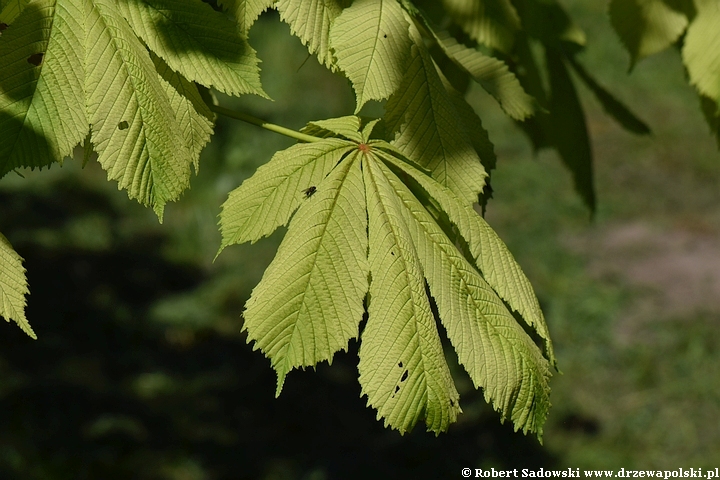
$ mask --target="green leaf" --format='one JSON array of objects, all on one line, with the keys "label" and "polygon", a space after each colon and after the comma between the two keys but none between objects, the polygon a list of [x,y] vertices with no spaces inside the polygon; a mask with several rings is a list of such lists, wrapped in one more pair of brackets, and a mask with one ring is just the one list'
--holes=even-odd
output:
[{"label": "green leaf", "polygon": [[673,44],[685,30],[688,24],[688,19],[684,14],[671,8],[666,0],[611,0],[609,7],[610,20],[621,40],[631,55],[631,68],[638,60],[663,50]]},{"label": "green leaf", "polygon": [[534,99],[524,91],[517,78],[503,61],[486,55],[476,50],[461,45],[445,32],[440,31],[435,33],[438,44],[449,58],[460,67],[465,70],[489,93],[494,97],[509,116],[517,120],[522,120],[533,115],[534,111]]},{"label": "green leaf", "polygon": [[416,44],[412,47],[411,60],[399,91],[389,99],[386,105],[386,119],[388,130],[396,133],[392,143],[406,156],[432,172],[434,178],[450,188],[468,203],[476,202],[478,195],[483,189],[487,175],[473,146],[463,134],[464,130],[453,102],[435,65],[424,47],[417,31],[413,25],[411,29]]},{"label": "green leaf", "polygon": [[345,155],[355,148],[355,144],[344,140],[329,138],[320,142],[295,145],[274,155],[270,162],[258,168],[257,172],[231,193],[227,201],[223,204],[220,222],[222,237],[221,251],[227,246],[235,243],[254,242],[261,238],[270,234],[282,225],[286,225],[292,214],[307,197],[307,189],[316,188]]},{"label": "green leaf", "polygon": [[523,26],[524,33],[539,40],[547,46],[552,46],[556,48],[562,47],[571,51],[577,51],[583,48],[586,43],[586,36],[584,32],[571,18],[562,6],[555,0],[514,0]]},{"label": "green leaf", "polygon": [[161,83],[169,99],[174,112],[177,125],[182,128],[182,137],[185,141],[185,145],[191,155],[196,174],[199,170],[199,157],[202,150],[209,141],[213,131],[213,125],[215,116],[203,100],[195,84],[187,80],[164,63],[160,58],[153,54],[152,59],[159,74],[163,80]]},{"label": "green leaf", "polygon": [[258,18],[264,11],[273,6],[275,0],[219,0],[218,3],[225,7],[230,14],[237,22],[240,27],[242,33],[246,36],[252,26]]},{"label": "green leaf", "polygon": [[[8,25],[12,24],[17,17],[27,5],[29,2],[29,0],[10,0],[6,1],[0,2],[0,22]],[[0,35],[2,35],[1,31]]]},{"label": "green leaf", "polygon": [[592,153],[584,113],[561,52],[549,47],[546,51],[546,60],[549,76],[551,93],[550,102],[550,120],[545,124],[550,141],[557,149],[563,162],[572,174],[575,188],[591,212],[595,211],[596,202],[593,176]]},{"label": "green leaf", "polygon": [[24,268],[22,265],[22,258],[16,253],[7,239],[0,232],[0,315],[8,321],[12,320],[16,322],[21,329],[29,336],[34,339],[38,339],[36,335],[26,319],[25,313],[26,301],[25,297],[29,292]]},{"label": "green leaf", "polygon": [[233,95],[253,93],[267,98],[260,84],[258,61],[254,51],[236,25],[225,16],[198,0],[125,0],[117,4],[137,35],[174,70],[188,79]]},{"label": "green leaf", "polygon": [[575,60],[571,57],[568,57],[569,62],[578,75],[593,93],[603,107],[606,113],[613,117],[616,120],[628,131],[638,134],[643,135],[651,133],[650,128],[641,120],[632,113],[628,108],[605,89]]},{"label": "green leaf", "polygon": [[278,0],[277,7],[281,19],[289,25],[292,33],[298,37],[311,53],[317,55],[319,62],[330,68],[334,68],[333,55],[330,46],[330,31],[331,25],[349,3],[347,0]]},{"label": "green leaf", "polygon": [[401,83],[407,62],[411,42],[408,36],[408,22],[401,7],[396,0],[355,0],[351,6],[345,9],[332,25],[330,31],[330,41],[336,57],[338,66],[345,72],[352,83],[357,97],[356,114],[367,101],[386,99],[397,90]]},{"label": "green leaf", "polygon": [[[423,419],[430,431],[445,431],[460,413],[459,397],[448,368],[425,282],[426,278],[438,305],[438,313],[475,385],[484,388],[487,399],[520,430],[540,433],[549,406],[547,381],[550,376],[548,362],[499,297],[503,297],[544,340],[548,357],[555,362],[546,326],[532,289],[507,249],[471,206],[417,167],[395,147],[382,140],[368,140],[376,120],[362,127],[360,142],[331,138],[294,146],[278,154],[231,195],[220,218],[224,244],[252,240],[273,231],[297,210],[276,256],[246,305],[245,322],[248,338],[269,357],[278,375],[278,395],[289,370],[329,360],[355,337],[364,312],[363,302],[367,297],[367,322],[361,337],[359,368],[362,393],[387,424],[403,433]],[[343,118],[314,122],[308,128],[322,135],[342,133],[345,137],[357,137],[349,129],[361,129],[360,119]],[[450,238],[433,216],[439,207],[456,226]],[[458,245],[476,257],[480,271],[462,255]],[[389,167],[402,170],[401,177],[411,182],[412,192]],[[309,188],[297,183],[309,175],[316,176]]]},{"label": "green leaf", "polygon": [[550,405],[548,381],[550,374],[548,362],[490,286],[458,250],[423,206],[404,184],[392,173],[385,174],[394,192],[402,202],[402,216],[416,249],[441,319],[461,363],[467,370],[476,388],[483,388],[486,401],[492,403],[498,411],[512,420],[516,430],[537,432],[539,438]]},{"label": "green leaf", "polygon": [[453,20],[474,40],[485,45],[490,48],[494,48],[504,52],[509,52],[513,46],[515,33],[520,29],[520,19],[515,8],[509,0],[443,0],[442,2]]},{"label": "green leaf", "polygon": [[441,185],[411,165],[393,156],[380,153],[383,159],[408,174],[437,202],[439,206],[457,228],[484,279],[513,310],[518,312],[526,323],[535,330],[545,342],[546,355],[554,366],[556,362],[548,328],[531,284],[505,245],[495,232],[477,212],[449,189]]},{"label": "green leaf", "polygon": [[73,147],[82,141],[88,130],[88,123],[84,110],[85,102],[83,88],[83,47],[84,27],[81,22],[84,13],[77,8],[77,2],[68,0],[50,1],[36,1],[25,8],[12,25],[5,30],[0,38],[0,133],[0,176],[18,167],[42,167],[60,160],[71,153]]},{"label": "green leaf", "polygon": [[286,374],[295,367],[311,366],[326,360],[330,361],[337,351],[347,348],[349,340],[358,336],[358,328],[364,312],[363,302],[368,288],[367,239],[367,224],[365,206],[365,194],[358,150],[355,154],[345,158],[328,177],[317,185],[315,193],[306,199],[291,222],[286,236],[279,248],[276,256],[246,304],[244,329],[248,331],[248,341],[255,341],[255,346],[269,356],[278,375],[277,395],[281,391]]},{"label": "green leaf", "polygon": [[107,171],[109,179],[118,180],[120,188],[126,188],[130,197],[135,198],[145,205],[152,205],[161,220],[165,203],[177,198],[189,184],[190,168],[193,159],[185,144],[186,140],[182,137],[183,129],[177,123],[175,113],[146,48],[134,34],[112,0],[95,0],[85,3],[85,20],[91,27],[87,34],[85,60],[87,107],[91,125],[92,141],[99,155],[98,160]]},{"label": "green leaf", "polygon": [[720,34],[720,10],[716,2],[707,2],[703,8],[699,8],[697,15],[688,29],[685,39],[682,54],[684,63],[688,71],[690,81],[698,90],[703,95],[712,99],[716,102],[720,101]]},{"label": "green leaf", "polygon": [[307,126],[300,131],[310,135],[318,136],[323,138],[331,136],[339,136],[361,143],[362,141],[362,136],[359,131],[361,126],[359,117],[353,115],[337,118],[309,122]]},{"label": "green leaf", "polygon": [[368,320],[362,335],[359,368],[362,394],[368,396],[368,403],[378,410],[378,418],[383,417],[386,423],[403,433],[412,428],[423,416],[429,430],[436,432],[444,431],[454,421],[460,411],[458,395],[445,360],[436,325],[425,290],[422,265],[408,228],[402,217],[402,206],[387,177],[389,172],[379,162],[370,160],[363,165],[368,212],[369,258],[372,277],[369,296]]}]

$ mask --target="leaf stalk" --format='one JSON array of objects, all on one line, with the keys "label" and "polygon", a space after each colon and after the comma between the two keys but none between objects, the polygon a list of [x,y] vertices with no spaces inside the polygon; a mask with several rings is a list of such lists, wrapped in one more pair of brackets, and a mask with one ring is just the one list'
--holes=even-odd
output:
[{"label": "leaf stalk", "polygon": [[209,105],[210,109],[216,113],[252,124],[273,132],[281,134],[295,139],[299,141],[308,143],[321,141],[321,138],[299,132],[291,129],[267,122],[261,119],[245,113],[229,109],[215,105]]}]

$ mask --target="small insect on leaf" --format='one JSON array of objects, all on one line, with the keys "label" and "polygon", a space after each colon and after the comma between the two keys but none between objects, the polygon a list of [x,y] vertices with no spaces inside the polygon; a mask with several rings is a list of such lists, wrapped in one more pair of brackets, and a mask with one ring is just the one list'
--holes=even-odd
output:
[{"label": "small insect on leaf", "polygon": [[44,53],[35,53],[37,54],[33,54],[28,57],[27,62],[31,64],[36,66],[40,66],[42,62],[44,55]]},{"label": "small insect on leaf", "polygon": [[120,130],[124,130],[130,127],[127,121],[122,121],[118,123],[118,129]]},{"label": "small insect on leaf", "polygon": [[307,198],[311,197],[316,191],[316,187],[314,186],[312,186],[304,190],[303,191],[303,192]]}]

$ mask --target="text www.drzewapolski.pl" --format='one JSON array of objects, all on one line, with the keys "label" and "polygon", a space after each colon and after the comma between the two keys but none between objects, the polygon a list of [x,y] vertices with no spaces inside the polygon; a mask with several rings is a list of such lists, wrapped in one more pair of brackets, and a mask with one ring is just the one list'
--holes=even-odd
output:
[{"label": "text www.drzewapolski.pl", "polygon": [[461,472],[463,478],[650,478],[666,480],[674,478],[701,478],[706,480],[715,479],[720,480],[720,468],[711,469],[693,468],[680,468],[672,470],[627,470],[623,468],[616,470],[581,470],[577,468],[568,468],[563,470],[525,469],[498,470],[494,468],[489,469],[469,468],[463,468]]}]

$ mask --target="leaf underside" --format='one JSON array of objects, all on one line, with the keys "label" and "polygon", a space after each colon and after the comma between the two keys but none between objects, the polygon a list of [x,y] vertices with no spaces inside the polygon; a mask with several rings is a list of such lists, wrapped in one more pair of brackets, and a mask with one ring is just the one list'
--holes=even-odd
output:
[{"label": "leaf underside", "polygon": [[[367,139],[371,125],[360,132],[360,119],[346,117],[308,124],[306,130],[328,137],[310,144],[300,144],[278,154],[233,192],[224,207],[220,220],[224,246],[258,239],[289,220],[288,231],[274,259],[247,303],[243,321],[249,340],[269,358],[278,375],[278,395],[290,370],[329,361],[353,339],[360,337],[359,364],[361,390],[386,424],[404,433],[423,420],[430,431],[445,431],[461,411],[459,396],[447,366],[427,286],[438,307],[439,318],[475,386],[483,389],[487,400],[519,429],[540,434],[549,406],[548,380],[554,357],[546,325],[529,282],[498,237],[465,200],[414,164],[421,163],[384,141]],[[466,259],[428,205],[437,205],[445,212],[473,256]],[[510,309],[515,310],[544,341],[547,359],[518,322]],[[266,223],[257,212],[276,212]],[[367,322],[362,332],[357,331],[367,307]]]}]

